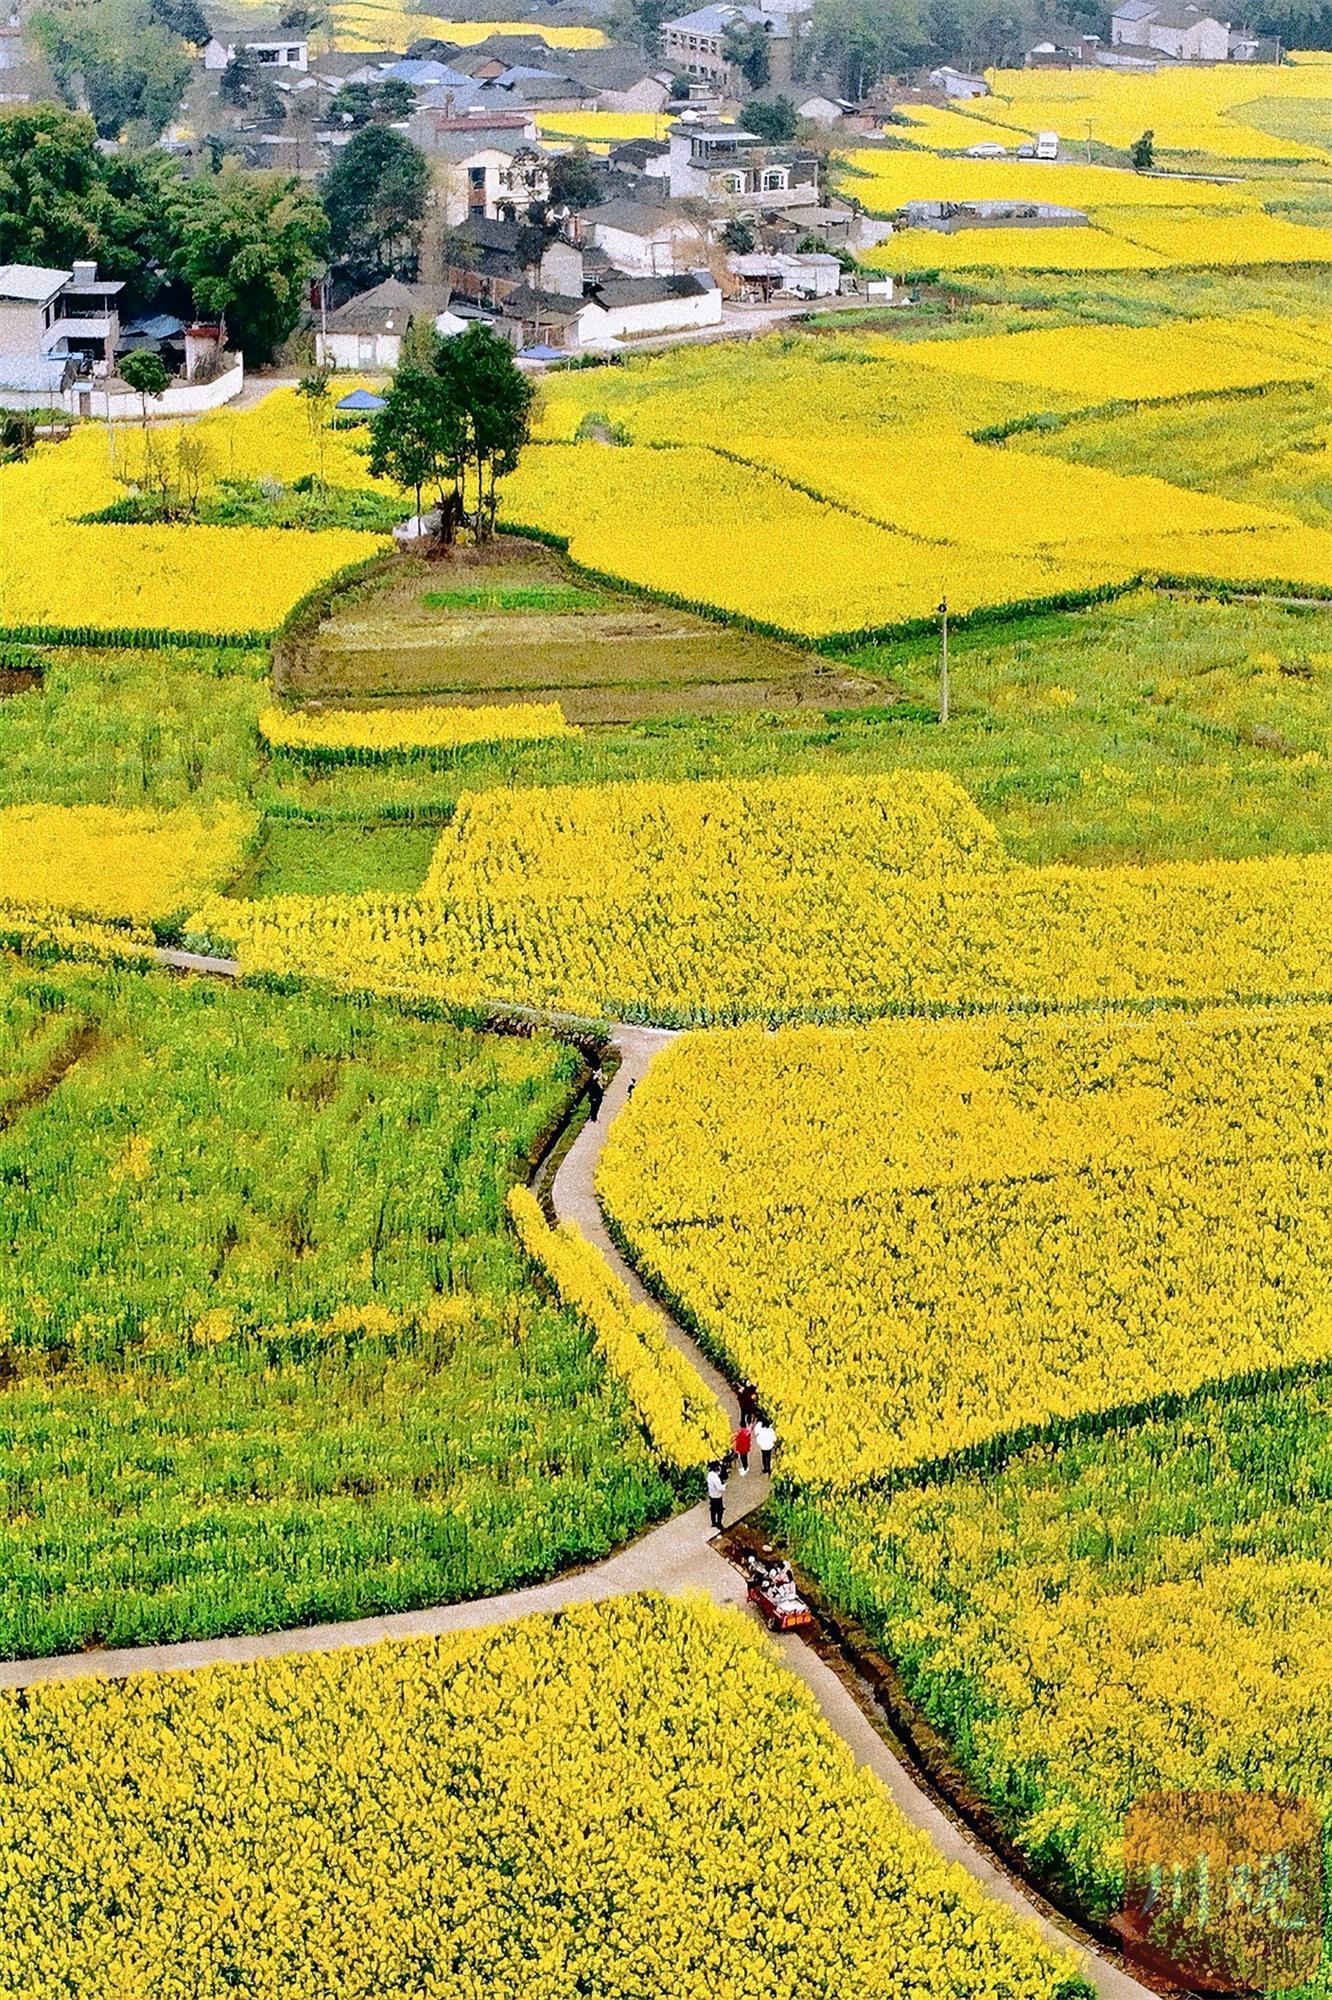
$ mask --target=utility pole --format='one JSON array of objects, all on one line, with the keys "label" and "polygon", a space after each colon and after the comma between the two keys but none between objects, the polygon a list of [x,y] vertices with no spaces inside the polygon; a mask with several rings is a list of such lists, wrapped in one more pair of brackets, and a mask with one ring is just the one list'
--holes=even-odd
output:
[{"label": "utility pole", "polygon": [[939,722],[946,725],[949,720],[948,605],[945,595],[939,603],[938,612],[941,622],[940,677],[939,697]]},{"label": "utility pole", "polygon": [[1086,163],[1089,167],[1092,163],[1091,151],[1092,131],[1092,118],[1086,119]]}]

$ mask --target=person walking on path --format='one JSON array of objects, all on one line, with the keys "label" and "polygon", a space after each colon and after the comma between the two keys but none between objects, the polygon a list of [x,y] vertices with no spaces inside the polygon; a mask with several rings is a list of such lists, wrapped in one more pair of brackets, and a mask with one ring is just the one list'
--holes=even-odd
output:
[{"label": "person walking on path", "polygon": [[748,1380],[739,1385],[737,1393],[738,1397],[740,1422],[742,1426],[751,1426],[758,1411],[759,1405],[757,1386]]},{"label": "person walking on path", "polygon": [[706,1481],[710,1512],[711,1531],[718,1532],[723,1528],[724,1501],[726,1481],[720,1463],[715,1461],[709,1464]]},{"label": "person walking on path", "polygon": [[767,1415],[760,1415],[754,1428],[753,1439],[760,1452],[763,1475],[770,1475],[772,1467],[772,1457],[776,1442],[776,1431]]},{"label": "person walking on path", "polygon": [[752,1433],[749,1423],[743,1417],[733,1437],[733,1448],[739,1464],[740,1476],[746,1476],[749,1468],[749,1458],[752,1442]]},{"label": "person walking on path", "polygon": [[596,1122],[604,1097],[604,1089],[599,1072],[594,1070],[590,1077],[587,1091],[589,1111],[589,1122]]}]

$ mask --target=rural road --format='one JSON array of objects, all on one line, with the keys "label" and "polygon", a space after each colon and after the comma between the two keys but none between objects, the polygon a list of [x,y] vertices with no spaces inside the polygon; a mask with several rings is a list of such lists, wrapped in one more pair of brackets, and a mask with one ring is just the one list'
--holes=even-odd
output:
[{"label": "rural road", "polygon": [[[741,1574],[712,1545],[705,1502],[662,1522],[607,1559],[539,1585],[468,1602],[330,1624],[200,1641],[96,1651],[0,1664],[0,1690],[94,1677],[109,1678],[259,1661],[281,1656],[490,1628],[525,1616],[637,1591],[703,1590],[718,1606],[747,1610]],[[873,1770],[906,1820],[924,1832],[941,1855],[959,1865],[993,1897],[1017,1916],[1035,1925],[1050,1944],[1072,1953],[1101,2000],[1153,2000],[1146,1988],[1034,1897],[922,1786],[904,1751],[875,1723],[832,1668],[795,1632],[773,1640],[783,1662],[811,1693],[829,1727],[848,1745],[858,1764]],[[585,1123],[555,1175],[551,1199],[558,1219],[575,1222],[640,1301],[655,1303],[609,1237],[595,1192],[594,1172],[610,1123],[656,1055],[673,1039],[673,1031],[622,1024],[610,1036],[622,1059],[595,1121]],[[668,1319],[668,1333],[734,1418],[738,1414],[732,1388],[683,1329]],[[734,1474],[727,1485],[726,1522],[729,1527],[761,1505],[769,1485],[755,1467],[745,1480]],[[235,962],[164,951],[157,957],[175,969],[235,977]]]}]

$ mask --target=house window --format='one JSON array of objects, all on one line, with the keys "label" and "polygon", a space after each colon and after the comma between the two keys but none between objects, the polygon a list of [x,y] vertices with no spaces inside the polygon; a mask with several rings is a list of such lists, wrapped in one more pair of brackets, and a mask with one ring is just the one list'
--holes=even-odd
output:
[{"label": "house window", "polygon": [[722,175],[722,189],[726,194],[736,195],[744,192],[743,177],[737,172],[730,172]]},{"label": "house window", "polygon": [[787,187],[787,171],[783,169],[765,169],[762,176],[762,190],[767,191],[781,190]]},{"label": "house window", "polygon": [[358,336],[358,366],[375,366],[377,359],[377,336],[363,333]]},{"label": "house window", "polygon": [[274,49],[261,49],[256,52],[259,63],[265,65],[276,65],[279,61],[279,52]]},{"label": "house window", "polygon": [[286,60],[288,64],[296,64],[299,60],[299,48],[289,48],[286,52]]}]

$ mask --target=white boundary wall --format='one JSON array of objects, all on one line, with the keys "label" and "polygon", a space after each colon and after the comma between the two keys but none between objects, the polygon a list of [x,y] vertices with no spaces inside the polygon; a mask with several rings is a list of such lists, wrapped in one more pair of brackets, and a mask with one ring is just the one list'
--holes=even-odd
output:
[{"label": "white boundary wall", "polygon": [[[245,379],[243,362],[238,356],[230,369],[205,383],[173,383],[158,397],[148,397],[148,418],[172,418],[200,414],[234,400],[242,391]],[[73,413],[101,419],[142,421],[143,401],[137,393],[125,390],[108,394],[104,386],[75,383],[61,398],[61,403]]]}]

